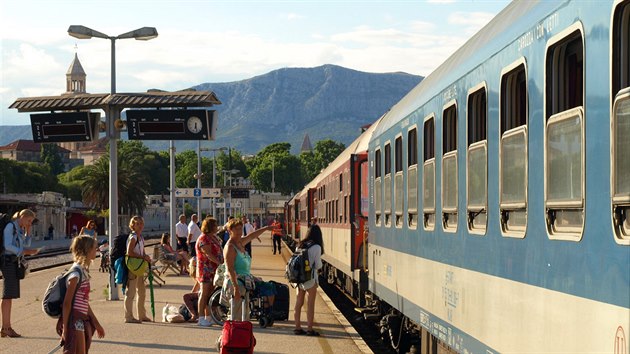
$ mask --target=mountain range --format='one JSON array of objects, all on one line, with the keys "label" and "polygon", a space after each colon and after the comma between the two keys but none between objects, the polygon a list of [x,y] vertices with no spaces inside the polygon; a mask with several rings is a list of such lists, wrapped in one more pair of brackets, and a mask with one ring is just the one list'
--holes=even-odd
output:
[{"label": "mountain range", "polygon": [[[367,73],[333,65],[325,65],[312,68],[283,68],[245,80],[222,83],[205,83],[192,87],[197,90],[208,90],[214,92],[222,104],[214,107],[218,111],[219,117],[216,140],[211,146],[228,146],[238,149],[244,154],[252,154],[274,142],[290,142],[294,153],[298,153],[306,133],[314,145],[319,140],[328,138],[349,145],[360,133],[360,128],[375,121],[421,81],[423,77],[400,72],[392,73]],[[0,147],[18,139],[32,139],[30,126],[0,126]],[[146,146],[154,150],[166,150],[168,142],[145,141]],[[177,151],[196,148],[197,142],[180,141],[176,143]]]}]

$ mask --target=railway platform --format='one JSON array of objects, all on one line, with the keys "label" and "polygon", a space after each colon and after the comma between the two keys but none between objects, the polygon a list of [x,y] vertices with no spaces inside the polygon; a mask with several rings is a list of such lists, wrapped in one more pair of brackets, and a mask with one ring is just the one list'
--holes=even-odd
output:
[{"label": "railway platform", "polygon": [[[162,276],[166,282],[163,286],[154,285],[155,303],[155,323],[129,324],[124,323],[123,301],[107,301],[108,273],[98,272],[98,257],[91,267],[91,306],[105,330],[106,336],[102,339],[94,337],[90,353],[167,353],[216,352],[216,340],[221,332],[221,327],[215,325],[208,328],[198,327],[196,323],[185,323],[177,324],[161,322],[162,309],[167,303],[178,306],[183,303],[182,296],[192,288],[193,281],[190,277],[175,275],[172,271]],[[372,353],[350,325],[338,312],[320,288],[316,302],[315,329],[321,333],[320,337],[297,336],[293,334],[292,310],[289,321],[276,321],[272,327],[262,328],[254,321],[254,334],[257,341],[255,353]],[[48,353],[57,346],[59,339],[55,332],[56,319],[49,318],[41,309],[41,299],[46,288],[51,279],[69,266],[62,266],[30,273],[21,284],[21,298],[13,301],[12,326],[24,337],[20,338],[1,338],[0,353]],[[285,283],[284,270],[290,251],[285,247],[281,256],[272,254],[271,234],[265,233],[261,238],[262,242],[253,241],[253,252],[252,273],[266,280],[272,280]],[[145,309],[150,315],[151,309],[148,288]],[[295,292],[291,289],[291,310],[295,301]],[[306,319],[305,307],[301,318]]]}]

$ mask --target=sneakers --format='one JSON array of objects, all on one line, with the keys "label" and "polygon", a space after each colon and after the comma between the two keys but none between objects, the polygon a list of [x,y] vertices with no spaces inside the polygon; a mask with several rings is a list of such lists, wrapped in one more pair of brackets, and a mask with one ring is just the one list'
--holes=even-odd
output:
[{"label": "sneakers", "polygon": [[198,326],[203,327],[210,327],[212,326],[212,322],[208,320],[204,317],[200,317],[198,322]]}]

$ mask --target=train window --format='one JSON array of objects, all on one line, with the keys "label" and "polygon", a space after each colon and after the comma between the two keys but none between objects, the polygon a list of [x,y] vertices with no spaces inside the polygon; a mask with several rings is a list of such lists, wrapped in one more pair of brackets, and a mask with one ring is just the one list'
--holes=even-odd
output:
[{"label": "train window", "polygon": [[612,34],[612,70],[613,94],[612,125],[612,150],[613,154],[612,165],[612,199],[613,221],[616,242],[625,245],[630,245],[630,160],[627,156],[630,156],[630,0],[619,2],[614,11]]},{"label": "train window", "polygon": [[584,69],[582,32],[579,24],[575,25],[550,40],[545,63],[546,81],[545,108],[547,119],[545,129],[545,205],[547,228],[551,238],[577,241],[581,239],[584,222],[584,158],[585,154],[584,149],[583,75]]},{"label": "train window", "polygon": [[487,116],[487,98],[485,84],[483,84],[478,87],[471,89],[468,97],[467,118],[468,143],[467,154],[467,219],[468,229],[473,233],[484,234],[486,229],[487,211],[487,140],[486,136]]},{"label": "train window", "polygon": [[425,230],[433,230],[435,223],[435,129],[434,118],[432,115],[425,119],[423,129],[424,133],[423,146],[423,224]]},{"label": "train window", "polygon": [[630,86],[630,0],[619,2],[615,8],[613,18],[613,26],[611,30],[612,38],[612,55],[611,59],[612,69],[612,99],[614,100],[618,93],[623,89]]},{"label": "train window", "polygon": [[501,229],[504,236],[513,237],[524,237],[527,223],[527,163],[528,159],[527,130],[527,118],[528,112],[527,99],[527,82],[525,62],[521,59],[504,70],[501,78],[500,101],[500,127],[501,135],[499,149],[499,177]]},{"label": "train window", "polygon": [[443,133],[442,180],[442,224],[445,231],[455,232],[458,221],[458,176],[457,153],[457,105],[454,103],[448,105],[443,112]]},{"label": "train window", "polygon": [[385,174],[383,180],[384,202],[384,222],[385,226],[391,226],[392,199],[391,166],[391,144],[387,143],[384,148]]},{"label": "train window", "polygon": [[360,174],[361,172],[360,184],[359,182],[361,192],[360,203],[360,213],[363,217],[368,218],[369,216],[369,184],[364,181],[367,181],[368,171],[368,162],[365,161],[361,163]]},{"label": "train window", "polygon": [[403,221],[403,184],[402,161],[402,136],[398,136],[395,140],[395,164],[394,187],[395,217],[395,226],[399,228],[402,227]]},{"label": "train window", "polygon": [[416,228],[418,221],[418,173],[417,158],[418,154],[417,135],[417,128],[413,127],[408,131],[407,148],[407,164],[408,168],[407,173],[407,222],[409,228]]},{"label": "train window", "polygon": [[381,225],[382,201],[382,189],[381,170],[382,166],[381,159],[381,150],[379,149],[375,151],[374,166],[374,174],[375,178],[374,185],[374,197],[375,219],[375,225]]}]

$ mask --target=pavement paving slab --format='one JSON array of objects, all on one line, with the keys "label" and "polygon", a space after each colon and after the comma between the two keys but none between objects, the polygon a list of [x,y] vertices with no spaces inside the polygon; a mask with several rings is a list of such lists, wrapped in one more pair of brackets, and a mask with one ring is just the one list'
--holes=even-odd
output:
[{"label": "pavement paving slab", "polygon": [[[90,353],[175,353],[216,352],[216,341],[222,331],[220,327],[201,328],[194,323],[173,324],[160,322],[162,310],[167,303],[178,306],[183,303],[182,296],[192,288],[193,280],[187,276],[180,276],[171,272],[163,277],[167,284],[154,287],[155,297],[156,323],[124,324],[123,301],[107,301],[108,273],[98,273],[98,257],[91,266],[91,306],[106,332],[105,338],[99,339],[94,336]],[[254,334],[257,341],[255,353],[361,353],[370,352],[349,326],[338,318],[338,312],[328,306],[325,294],[321,290],[316,300],[315,327],[323,336],[317,337],[295,336],[293,332],[293,312],[288,321],[275,322],[273,327],[261,328],[254,320]],[[31,273],[21,284],[21,298],[13,301],[12,325],[15,330],[22,334],[23,338],[0,338],[0,353],[48,353],[57,346],[59,339],[55,331],[56,320],[45,315],[41,308],[41,301],[44,291],[51,280],[69,266],[63,266]],[[270,232],[261,237],[262,242],[253,241],[253,254],[252,273],[265,279],[286,283],[284,271],[290,250],[285,248],[282,255],[273,255]],[[149,292],[147,288],[146,310],[150,313]],[[291,310],[294,306],[295,292],[291,288]],[[304,305],[302,319],[306,318]]]}]

